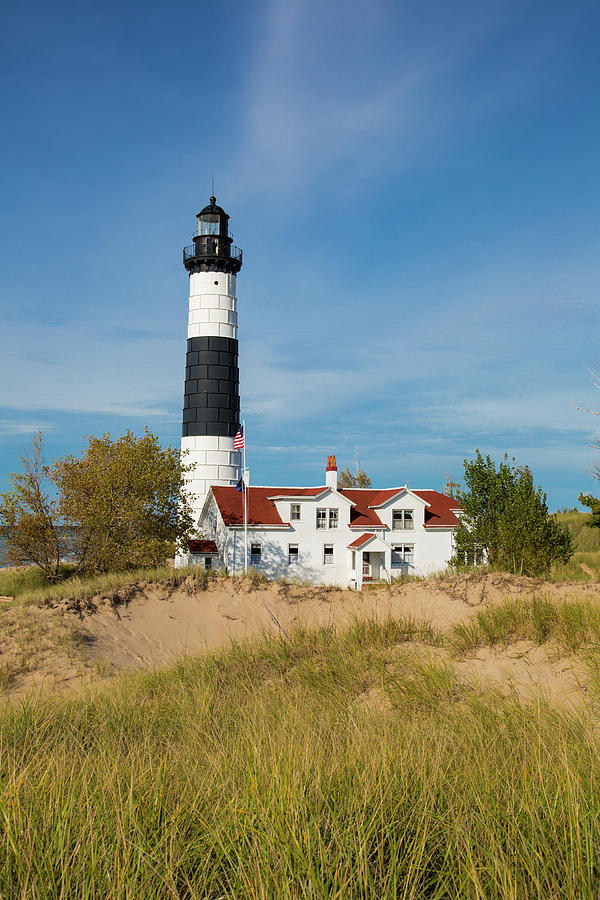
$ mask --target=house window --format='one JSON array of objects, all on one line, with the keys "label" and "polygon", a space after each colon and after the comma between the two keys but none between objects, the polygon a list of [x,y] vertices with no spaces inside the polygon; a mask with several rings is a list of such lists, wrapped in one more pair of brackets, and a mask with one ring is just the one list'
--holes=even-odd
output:
[{"label": "house window", "polygon": [[326,509],[318,508],[316,511],[316,525],[317,529],[324,529],[328,528],[333,529],[337,529],[339,520],[339,508]]},{"label": "house window", "polygon": [[299,551],[298,544],[288,544],[288,565],[294,565],[298,563],[299,555]]},{"label": "house window", "polygon": [[404,566],[412,565],[414,562],[414,545],[402,544],[400,545],[395,545],[392,547],[391,558],[391,568],[400,568]]},{"label": "house window", "polygon": [[300,504],[291,504],[290,519],[292,521],[300,521],[301,517],[301,509]]},{"label": "house window", "polygon": [[333,565],[334,561],[334,550],[333,545],[329,544],[325,544],[323,548],[323,565]]},{"label": "house window", "polygon": [[392,526],[393,530],[414,530],[414,510],[409,510],[396,509],[392,511]]},{"label": "house window", "polygon": [[213,565],[213,562],[212,557],[209,556],[204,558],[204,568],[208,570],[208,569],[212,569]]},{"label": "house window", "polygon": [[260,566],[261,562],[261,550],[262,548],[260,543],[252,543],[250,550],[250,564],[252,567],[256,567]]}]

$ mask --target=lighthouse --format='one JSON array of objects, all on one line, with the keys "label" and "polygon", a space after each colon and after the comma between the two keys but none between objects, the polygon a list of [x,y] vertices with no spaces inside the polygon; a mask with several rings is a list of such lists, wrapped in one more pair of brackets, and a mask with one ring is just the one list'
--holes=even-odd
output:
[{"label": "lighthouse", "polygon": [[238,357],[236,277],[242,265],[242,251],[233,245],[233,238],[229,231],[229,217],[212,196],[209,203],[197,216],[197,232],[193,237],[193,243],[183,249],[183,263],[189,274],[190,287],[183,417],[181,449],[188,452],[184,462],[193,466],[188,482],[189,491],[193,496],[194,519],[197,524],[210,485],[235,485],[241,477],[241,452],[234,450],[234,438],[240,426],[239,378]]}]

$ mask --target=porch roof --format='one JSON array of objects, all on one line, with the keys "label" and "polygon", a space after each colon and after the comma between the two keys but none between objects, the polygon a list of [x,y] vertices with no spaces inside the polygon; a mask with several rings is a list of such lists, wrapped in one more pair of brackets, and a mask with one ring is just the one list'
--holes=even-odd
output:
[{"label": "porch roof", "polygon": [[[363,550],[368,544],[370,548],[376,552],[386,551],[390,548],[378,534],[370,533],[364,533],[348,545],[348,549],[355,550]],[[372,542],[375,542],[372,547]]]},{"label": "porch roof", "polygon": [[218,554],[218,549],[214,540],[200,539],[191,539],[188,543],[189,551],[193,553],[214,554]]},{"label": "porch roof", "polygon": [[375,536],[371,533],[364,533],[347,546],[350,549],[358,549]]}]

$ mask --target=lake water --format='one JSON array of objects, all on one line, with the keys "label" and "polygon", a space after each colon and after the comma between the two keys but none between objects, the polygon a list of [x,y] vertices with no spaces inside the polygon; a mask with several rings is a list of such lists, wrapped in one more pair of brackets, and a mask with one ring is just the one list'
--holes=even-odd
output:
[{"label": "lake water", "polygon": [[6,542],[4,536],[0,532],[0,569],[4,568],[8,565],[8,561],[6,559],[5,554],[5,550]]}]

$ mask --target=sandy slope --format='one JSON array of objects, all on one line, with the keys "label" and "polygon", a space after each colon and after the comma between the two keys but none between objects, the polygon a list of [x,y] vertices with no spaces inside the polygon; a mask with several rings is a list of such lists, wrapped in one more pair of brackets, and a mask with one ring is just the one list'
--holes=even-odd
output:
[{"label": "sandy slope", "polygon": [[[600,601],[600,582],[557,584],[499,575],[454,576],[358,593],[327,588],[298,586],[275,583],[253,587],[249,580],[212,581],[203,592],[191,578],[176,587],[167,581],[157,584],[140,583],[120,591],[117,604],[114,597],[97,597],[85,604],[63,600],[44,609],[15,607],[0,610],[0,680],[5,665],[4,693],[42,686],[50,688],[80,683],[124,668],[161,666],[184,654],[223,646],[232,641],[269,633],[285,633],[295,626],[342,625],[357,617],[409,616],[427,620],[440,629],[468,620],[482,604],[494,604],[510,596],[525,596],[535,593],[558,597],[588,596]],[[418,648],[418,652],[444,657],[462,677],[493,683],[528,697],[541,690],[554,699],[577,704],[585,691],[585,671],[580,661],[561,658],[556,648],[523,642],[501,650],[482,649],[472,658],[451,661],[448,651]]]},{"label": "sandy slope", "polygon": [[460,601],[417,584],[392,592],[382,590],[363,593],[273,584],[254,590],[249,582],[226,581],[210,584],[207,591],[188,593],[186,584],[172,592],[165,586],[150,586],[125,605],[114,608],[100,605],[94,613],[85,615],[81,626],[90,644],[92,654],[118,666],[161,664],[184,653],[223,646],[232,640],[244,639],[266,632],[285,632],[295,625],[314,626],[346,623],[358,616],[410,615],[430,620],[444,627],[468,617],[471,609]]}]

